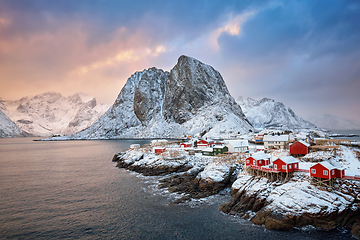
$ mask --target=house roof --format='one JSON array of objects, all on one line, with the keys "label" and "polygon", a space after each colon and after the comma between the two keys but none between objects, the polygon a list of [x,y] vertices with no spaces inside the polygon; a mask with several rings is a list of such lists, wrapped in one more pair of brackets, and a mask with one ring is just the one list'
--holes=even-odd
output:
[{"label": "house roof", "polygon": [[205,152],[213,152],[213,148],[206,148],[201,151]]},{"label": "house roof", "polygon": [[159,149],[163,150],[167,148],[163,147],[155,147],[152,149],[156,150],[154,149]]},{"label": "house roof", "polygon": [[226,146],[215,146],[212,148],[222,149]]},{"label": "house roof", "polygon": [[[338,168],[334,166],[328,162],[325,161],[317,163],[328,169],[329,170],[337,169]],[[316,163],[313,167],[317,165]]]},{"label": "house roof", "polygon": [[231,144],[234,148],[241,147],[245,147],[249,146],[248,140],[226,140],[225,143],[227,144]]},{"label": "house roof", "polygon": [[263,141],[265,142],[266,141],[281,141],[285,142],[289,141],[289,135],[273,135],[275,136],[269,135],[264,135]]},{"label": "house roof", "polygon": [[[310,146],[310,144],[304,141],[300,140],[296,141],[308,147]],[[296,142],[292,144],[290,145],[292,145],[296,143]]]},{"label": "house roof", "polygon": [[278,158],[279,159],[283,161],[283,162],[287,164],[298,163],[299,161],[299,160],[291,156],[287,156]]},{"label": "house roof", "polygon": [[263,152],[258,152],[251,155],[253,156],[250,156],[256,160],[258,160],[269,159],[270,157],[270,155],[266,154]]}]

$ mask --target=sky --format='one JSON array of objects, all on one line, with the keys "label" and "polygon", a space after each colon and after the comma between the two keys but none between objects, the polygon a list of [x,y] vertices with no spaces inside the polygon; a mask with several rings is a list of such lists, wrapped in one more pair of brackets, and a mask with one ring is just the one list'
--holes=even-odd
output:
[{"label": "sky", "polygon": [[25,96],[54,91],[68,96],[80,91],[96,97],[98,101],[112,104],[129,77],[135,72],[154,67],[170,71],[181,55],[190,56],[212,66],[221,73],[230,92],[235,99],[239,96],[248,97],[258,100],[267,97],[283,103],[301,117],[314,116],[327,113],[339,116],[360,120],[360,0],[307,0],[261,1],[185,0],[181,1],[135,0],[0,0],[0,98],[8,100],[15,100]]}]

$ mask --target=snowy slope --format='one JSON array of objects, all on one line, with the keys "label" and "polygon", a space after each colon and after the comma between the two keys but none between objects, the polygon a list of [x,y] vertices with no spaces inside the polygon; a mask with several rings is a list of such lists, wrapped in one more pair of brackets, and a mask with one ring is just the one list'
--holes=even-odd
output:
[{"label": "snowy slope", "polygon": [[[10,119],[0,110],[0,138],[9,137],[16,137],[27,136],[29,135],[25,133]],[[1,109],[1,105],[0,107]]]},{"label": "snowy slope", "polygon": [[276,102],[272,99],[264,98],[258,101],[250,98],[246,99],[242,97],[238,97],[237,102],[241,107],[245,115],[255,128],[273,128],[286,130],[301,129],[316,128],[313,124],[304,120],[296,115],[290,108],[286,108],[282,102]]},{"label": "snowy slope", "polygon": [[108,109],[107,105],[97,103],[95,98],[82,93],[77,93],[66,98],[59,93],[52,92],[48,92],[32,97],[25,97],[15,101],[2,101],[2,108],[5,114],[11,119],[23,130],[32,134],[42,136],[47,136],[55,134],[71,134],[81,130],[89,126],[97,119]]},{"label": "snowy slope", "polygon": [[330,130],[341,130],[360,129],[360,122],[356,120],[342,117],[340,117],[330,114],[322,114],[324,115],[316,116],[312,116],[307,119],[309,121],[315,124],[317,127]]},{"label": "snowy slope", "polygon": [[91,127],[69,137],[73,139],[100,139],[123,138],[178,138],[184,135],[199,135],[210,137],[225,137],[238,132],[246,132],[253,127],[247,121],[241,109],[229,93],[224,81],[219,73],[209,65],[204,64],[197,60],[186,56],[181,56],[170,73],[156,68],[151,68],[134,74],[129,78],[112,107],[97,121]]}]

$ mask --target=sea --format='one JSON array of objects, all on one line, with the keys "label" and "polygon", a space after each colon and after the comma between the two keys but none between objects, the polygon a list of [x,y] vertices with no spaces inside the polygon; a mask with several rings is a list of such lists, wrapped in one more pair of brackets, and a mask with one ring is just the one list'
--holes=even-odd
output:
[{"label": "sea", "polygon": [[145,140],[59,141],[33,141],[35,138],[13,138],[11,139],[0,139],[0,239],[203,239],[316,239],[353,239],[348,229],[344,228],[328,231],[318,230],[311,227],[286,231],[274,231],[253,224],[248,220],[225,214],[219,211],[219,206],[231,198],[228,190],[208,198],[183,204],[172,204],[175,195],[156,187],[160,177],[147,177],[125,170],[117,168],[111,160],[114,154],[127,148],[133,143],[144,144],[150,142]]},{"label": "sea", "polygon": [[343,139],[352,140],[358,142],[360,142],[360,130],[331,130],[330,129],[329,134],[340,134],[345,135],[354,134],[358,136],[348,137],[350,136],[336,137],[334,138]]}]

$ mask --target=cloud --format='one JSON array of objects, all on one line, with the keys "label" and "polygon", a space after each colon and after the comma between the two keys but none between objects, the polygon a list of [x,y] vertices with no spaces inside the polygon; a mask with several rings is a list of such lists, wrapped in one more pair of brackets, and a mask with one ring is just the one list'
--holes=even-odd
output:
[{"label": "cloud", "polygon": [[154,66],[168,71],[175,65],[178,57],[183,54],[191,56],[211,65],[222,74],[233,96],[243,95],[256,98],[271,97],[295,108],[295,112],[320,111],[337,107],[335,111],[340,111],[339,102],[349,105],[353,102],[360,102],[359,96],[356,92],[360,81],[360,33],[357,26],[360,21],[360,3],[356,1],[341,0],[267,1],[163,1],[157,0],[153,1],[77,0],[50,1],[42,0],[2,0],[0,4],[0,95],[4,98],[13,98],[51,90],[61,92],[65,95],[80,91],[87,92],[108,103],[112,103],[127,79],[132,73]]},{"label": "cloud", "polygon": [[239,36],[241,32],[242,25],[251,17],[255,14],[256,14],[256,11],[247,11],[234,17],[230,17],[230,18],[224,26],[217,29],[211,34],[210,39],[210,43],[214,49],[219,50],[220,48],[218,42],[218,38],[222,35],[220,34],[226,33],[232,36]]}]

